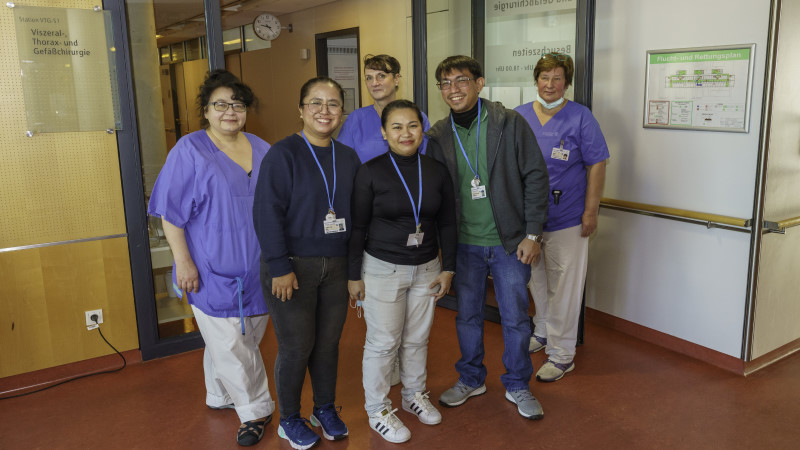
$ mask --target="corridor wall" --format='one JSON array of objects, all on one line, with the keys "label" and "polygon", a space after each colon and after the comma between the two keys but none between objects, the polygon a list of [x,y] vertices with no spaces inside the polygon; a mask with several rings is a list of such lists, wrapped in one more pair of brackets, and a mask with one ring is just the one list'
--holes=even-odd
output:
[{"label": "corridor wall", "polygon": [[[748,219],[753,215],[770,5],[770,0],[731,3],[726,0],[654,2],[632,2],[621,0],[598,0],[596,12],[593,100],[593,110],[607,138],[611,154],[604,197]],[[736,358],[741,358],[751,234],[719,229],[601,208],[600,229],[591,244],[589,274],[587,280],[587,307]],[[642,128],[647,50],[698,47],[756,43],[749,133],[738,133]]]}]

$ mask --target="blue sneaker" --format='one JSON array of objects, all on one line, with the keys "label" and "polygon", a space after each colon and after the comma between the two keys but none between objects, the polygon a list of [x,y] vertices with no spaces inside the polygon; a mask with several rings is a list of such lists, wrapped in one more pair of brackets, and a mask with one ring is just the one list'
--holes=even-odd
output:
[{"label": "blue sneaker", "polygon": [[279,437],[288,440],[294,449],[303,450],[313,447],[320,442],[321,438],[306,425],[308,421],[301,417],[299,412],[285,419],[280,419],[278,430]]},{"label": "blue sneaker", "polygon": [[310,418],[310,423],[315,427],[321,426],[325,438],[329,440],[340,440],[345,438],[348,434],[348,429],[339,416],[341,410],[341,406],[337,408],[332,402],[319,408],[315,406],[312,414]]}]

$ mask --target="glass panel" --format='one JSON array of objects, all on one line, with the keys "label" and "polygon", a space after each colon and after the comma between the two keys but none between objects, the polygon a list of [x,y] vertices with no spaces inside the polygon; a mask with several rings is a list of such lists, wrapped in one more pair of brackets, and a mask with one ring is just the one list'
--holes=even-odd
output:
[{"label": "glass panel", "polygon": [[427,36],[428,96],[428,116],[433,123],[449,114],[449,108],[442,99],[440,92],[436,86],[435,69],[442,60],[451,55],[471,55],[471,42],[472,38],[471,21],[472,8],[467,6],[468,2],[449,2],[445,0],[428,0],[427,5]]},{"label": "glass panel", "polygon": [[244,47],[244,51],[252,51],[265,48],[271,48],[271,41],[265,40],[260,38],[256,35],[254,30],[252,24],[243,26],[245,41]]},{"label": "glass panel", "polygon": [[183,42],[178,43],[170,45],[171,51],[171,61],[169,61],[173,63],[180,62],[185,60],[185,53],[184,49]]},{"label": "glass panel", "polygon": [[[482,96],[502,103],[509,109],[536,99],[536,90],[533,78],[533,68],[544,53],[555,51],[566,53],[574,59],[575,53],[576,21],[576,1],[567,1],[537,6],[534,13],[520,13],[519,9],[498,7],[502,2],[486,1],[485,52],[485,75],[487,83]],[[573,87],[572,86],[564,93],[567,99],[573,99]]]},{"label": "glass panel", "polygon": [[226,53],[230,51],[236,50],[240,50],[242,48],[241,31],[241,27],[225,30],[223,32],[223,48]]},{"label": "glass panel", "polygon": [[198,38],[185,41],[184,44],[186,52],[186,60],[189,61],[197,60],[202,58],[201,40],[202,39]]},{"label": "glass panel", "polygon": [[[170,150],[181,136],[200,128],[198,114],[194,103],[199,86],[208,70],[208,60],[202,58],[206,53],[203,47],[205,28],[203,0],[188,0],[179,2],[143,0],[126,1],[130,38],[134,88],[136,99],[145,201],[149,200],[154,184]],[[160,218],[149,218],[148,227],[157,312],[159,337],[166,338],[192,332],[197,330],[191,309],[185,301],[180,301],[172,288],[172,253],[166,241]]]}]

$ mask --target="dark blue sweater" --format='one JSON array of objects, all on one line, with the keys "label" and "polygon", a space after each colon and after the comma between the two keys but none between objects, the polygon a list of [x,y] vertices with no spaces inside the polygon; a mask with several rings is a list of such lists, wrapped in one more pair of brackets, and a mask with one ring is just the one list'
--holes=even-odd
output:
[{"label": "dark blue sweater", "polygon": [[347,255],[347,245],[351,232],[350,204],[354,178],[361,161],[352,148],[335,141],[336,165],[336,190],[334,200],[334,208],[337,218],[345,218],[347,232],[324,234],[323,222],[328,211],[328,192],[333,193],[333,161],[331,147],[312,147],[325,173],[330,191],[326,191],[322,175],[307,145],[301,136],[293,134],[273,145],[262,162],[255,192],[253,211],[255,231],[262,250],[262,260],[267,263],[271,277],[283,276],[293,271],[289,256],[313,256],[342,257]]}]

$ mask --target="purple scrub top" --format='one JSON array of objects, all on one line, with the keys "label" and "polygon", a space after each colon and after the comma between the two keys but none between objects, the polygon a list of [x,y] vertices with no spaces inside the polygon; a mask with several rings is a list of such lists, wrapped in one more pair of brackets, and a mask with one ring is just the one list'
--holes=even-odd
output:
[{"label": "purple scrub top", "polygon": [[[383,139],[381,131],[381,119],[373,105],[369,105],[355,110],[348,115],[336,139],[354,149],[363,163],[388,151],[389,147],[387,141]],[[430,130],[430,123],[426,115],[422,112],[423,120],[423,132]],[[420,153],[425,154],[428,136],[424,134],[422,143],[420,145]]]},{"label": "purple scrub top", "polygon": [[[585,207],[585,200],[587,184],[585,168],[610,158],[609,151],[599,125],[587,107],[570,101],[543,126],[536,115],[532,102],[524,104],[514,109],[526,119],[534,133],[547,165],[550,183],[549,203],[547,221],[544,226],[544,231],[556,231],[572,227],[580,224]],[[553,152],[554,148],[559,149],[563,140],[563,149],[569,151],[568,160],[559,159],[558,156],[565,157],[563,152]],[[555,204],[553,191],[562,191],[558,205]]]},{"label": "purple scrub top", "polygon": [[[212,317],[235,317],[265,314],[267,309],[259,281],[260,249],[253,227],[253,198],[262,160],[271,146],[256,135],[244,133],[252,145],[253,169],[250,177],[242,168],[214,145],[204,129],[182,137],[170,152],[154,186],[149,203],[148,214],[159,217],[184,230],[188,247],[199,274],[199,289],[197,293],[187,293],[188,302]],[[243,290],[240,311],[239,283]],[[173,261],[173,284],[176,275]]]}]

